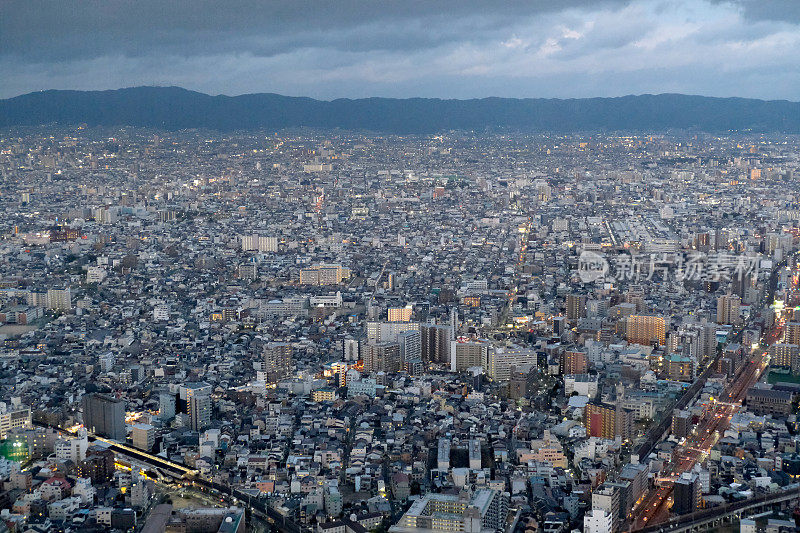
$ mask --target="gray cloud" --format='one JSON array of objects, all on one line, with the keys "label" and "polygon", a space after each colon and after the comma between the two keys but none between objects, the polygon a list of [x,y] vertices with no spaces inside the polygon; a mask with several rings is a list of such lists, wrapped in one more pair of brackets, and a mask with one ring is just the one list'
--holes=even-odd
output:
[{"label": "gray cloud", "polygon": [[276,92],[325,98],[375,96],[482,97],[486,96],[549,97],[607,96],[646,92],[678,92],[727,96],[799,99],[800,27],[789,16],[777,20],[755,13],[746,0],[735,3],[706,0],[594,0],[485,2],[476,0],[336,1],[257,2],[253,0],[174,2],[166,0],[69,2],[6,0],[0,7],[0,98],[47,88],[103,89],[146,84],[177,85],[210,93]]},{"label": "gray cloud", "polygon": [[495,2],[472,0],[268,0],[197,0],[193,1],[147,0],[93,0],[84,2],[64,0],[6,0],[0,4],[0,45],[4,54],[39,60],[60,60],[93,58],[115,51],[132,57],[154,52],[179,53],[188,55],[246,51],[262,55],[272,55],[310,46],[329,46],[342,50],[361,50],[375,48],[406,49],[435,44],[458,37],[462,38],[500,30],[518,18],[567,9],[591,6],[625,4],[626,0],[507,0]]},{"label": "gray cloud", "polygon": [[730,3],[741,8],[746,18],[753,20],[786,21],[789,22],[800,22],[800,3],[796,0],[722,0],[726,3]]}]

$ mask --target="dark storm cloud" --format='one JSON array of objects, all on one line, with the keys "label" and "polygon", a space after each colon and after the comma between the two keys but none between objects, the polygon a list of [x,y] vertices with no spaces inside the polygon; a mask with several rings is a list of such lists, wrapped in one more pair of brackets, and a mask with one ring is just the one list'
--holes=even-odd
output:
[{"label": "dark storm cloud", "polygon": [[677,92],[725,96],[800,99],[800,0],[780,2],[700,0],[510,0],[493,2],[472,0],[308,0],[282,1],[224,0],[170,1],[166,0],[88,1],[0,0],[0,98],[48,88],[105,89],[139,85],[176,85],[213,94],[269,92],[325,98],[377,96],[482,97],[488,96],[547,97],[611,96],[635,93]]},{"label": "dark storm cloud", "polygon": [[378,49],[413,49],[436,45],[457,38],[480,37],[486,33],[500,30],[519,18],[577,7],[624,4],[624,0],[509,0],[494,2],[467,0],[360,0],[296,0],[292,1],[214,0],[181,1],[157,0],[122,1],[6,0],[0,4],[0,48],[3,54],[36,61],[51,61],[92,58],[110,54],[121,54],[134,57],[156,53],[189,55],[236,52],[270,55],[289,52],[304,47],[327,47],[351,51]]}]

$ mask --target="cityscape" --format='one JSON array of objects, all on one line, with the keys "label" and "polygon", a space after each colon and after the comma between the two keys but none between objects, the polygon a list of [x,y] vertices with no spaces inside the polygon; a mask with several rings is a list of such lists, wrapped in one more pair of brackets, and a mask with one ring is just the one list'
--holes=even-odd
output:
[{"label": "cityscape", "polygon": [[0,533],[788,533],[800,531],[800,12],[788,0],[367,1],[7,0],[0,2],[0,470]]},{"label": "cityscape", "polygon": [[588,136],[446,134],[408,137],[309,131],[228,135],[122,129],[48,127],[8,132],[0,142],[2,158],[2,400],[0,411],[3,521],[11,531],[75,530],[351,532],[515,531],[648,531],[730,524],[733,516],[742,530],[770,510],[769,524],[795,524],[792,503],[800,496],[797,411],[800,386],[800,309],[797,190],[798,140],[793,137],[684,135]]}]

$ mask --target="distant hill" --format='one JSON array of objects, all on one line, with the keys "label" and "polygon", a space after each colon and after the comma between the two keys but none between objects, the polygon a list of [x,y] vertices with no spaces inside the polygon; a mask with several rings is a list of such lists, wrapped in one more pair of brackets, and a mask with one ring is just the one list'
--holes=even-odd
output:
[{"label": "distant hill", "polygon": [[236,96],[212,96],[175,87],[137,87],[105,91],[73,91],[53,90],[31,93],[0,101],[0,127],[59,123],[110,126],[127,125],[168,129],[205,128],[220,130],[299,127],[334,128],[395,133],[430,133],[455,129],[466,130],[508,129],[526,131],[657,131],[677,129],[711,132],[739,131],[800,133],[800,103],[736,98],[718,98],[672,94],[629,96],[613,98],[559,99],[524,99],[490,98],[466,100],[365,98],[327,101],[265,93]]}]

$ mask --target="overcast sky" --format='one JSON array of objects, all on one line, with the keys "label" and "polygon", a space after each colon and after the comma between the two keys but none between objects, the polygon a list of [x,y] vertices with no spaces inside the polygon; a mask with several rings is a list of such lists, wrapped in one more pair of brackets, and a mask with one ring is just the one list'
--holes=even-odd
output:
[{"label": "overcast sky", "polygon": [[504,0],[493,2],[466,0],[325,0],[256,1],[252,0],[101,0],[0,0],[0,98],[43,89],[106,89],[142,85],[175,85],[212,94],[271,92],[328,99],[366,96],[468,98],[492,96],[517,97],[578,97],[673,92],[708,95],[800,100],[800,0]]}]

